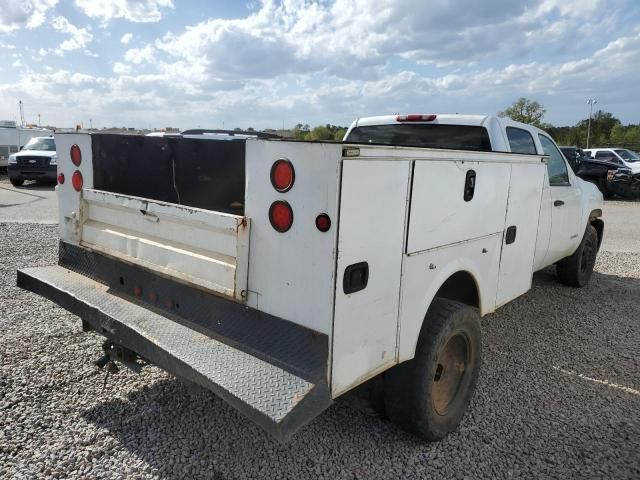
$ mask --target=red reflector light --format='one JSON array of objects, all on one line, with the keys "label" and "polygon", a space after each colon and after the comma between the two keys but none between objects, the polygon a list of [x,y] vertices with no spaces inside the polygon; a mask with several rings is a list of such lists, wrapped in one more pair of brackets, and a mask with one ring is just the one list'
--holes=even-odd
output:
[{"label": "red reflector light", "polygon": [[64,184],[65,178],[64,174],[63,173],[59,173],[57,177],[57,181],[60,185]]},{"label": "red reflector light", "polygon": [[278,200],[272,204],[269,210],[269,219],[271,224],[275,230],[281,233],[287,232],[290,228],[293,222],[293,212],[291,207],[286,201]]},{"label": "red reflector light", "polygon": [[72,184],[74,189],[79,192],[82,190],[83,185],[83,181],[82,174],[78,171],[77,170],[73,173],[72,178]]},{"label": "red reflector light", "polygon": [[273,165],[270,173],[271,183],[276,190],[280,192],[288,192],[292,187],[295,180],[295,171],[291,161],[284,159],[278,159]]},{"label": "red reflector light", "polygon": [[401,122],[415,122],[432,121],[436,119],[438,115],[432,114],[428,115],[416,114],[411,114],[407,115],[400,115],[396,117],[396,121]]},{"label": "red reflector light", "polygon": [[142,296],[142,291],[141,287],[137,286],[133,288],[133,292],[135,296],[139,298],[140,297]]},{"label": "red reflector light", "polygon": [[70,155],[72,162],[75,166],[79,166],[81,162],[82,158],[81,157],[81,153],[80,149],[78,145],[75,144],[71,147],[70,151]]},{"label": "red reflector light", "polygon": [[330,229],[331,225],[331,221],[330,218],[327,214],[323,213],[323,214],[318,215],[315,221],[316,226],[320,232],[326,232]]}]

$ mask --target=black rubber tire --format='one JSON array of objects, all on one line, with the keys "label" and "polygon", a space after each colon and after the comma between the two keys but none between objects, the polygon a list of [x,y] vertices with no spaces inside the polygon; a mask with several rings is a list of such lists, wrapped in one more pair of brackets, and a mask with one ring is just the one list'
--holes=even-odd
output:
[{"label": "black rubber tire", "polygon": [[565,258],[556,264],[556,269],[559,280],[566,285],[574,287],[583,287],[588,284],[592,276],[598,250],[598,235],[596,230],[592,225],[588,225],[586,229],[582,240],[578,248],[571,256]]},{"label": "black rubber tire", "polygon": [[[420,333],[414,359],[403,363],[384,373],[384,393],[385,409],[389,419],[404,429],[428,441],[439,441],[457,428],[462,419],[474,393],[481,365],[481,333],[479,316],[475,309],[463,303],[436,297],[429,308]],[[464,345],[467,355],[461,355],[458,360],[464,357],[464,361],[452,364],[447,362],[448,367],[444,368],[439,364],[452,341],[456,345]],[[443,408],[442,395],[438,395],[451,379],[457,379],[449,400]]]},{"label": "black rubber tire", "polygon": [[11,176],[9,179],[11,184],[16,187],[22,186],[24,183],[24,179],[11,178]]}]

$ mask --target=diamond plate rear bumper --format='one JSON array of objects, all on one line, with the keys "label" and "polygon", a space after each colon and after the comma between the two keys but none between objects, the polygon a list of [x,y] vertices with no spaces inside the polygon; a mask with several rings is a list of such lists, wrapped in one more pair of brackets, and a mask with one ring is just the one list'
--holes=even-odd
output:
[{"label": "diamond plate rear bumper", "polygon": [[212,391],[281,441],[285,441],[298,430],[318,415],[331,404],[331,397],[326,383],[308,381],[286,370],[172,320],[169,315],[157,313],[136,303],[133,298],[127,297],[92,279],[59,266],[29,268],[18,271],[17,284],[21,287],[47,298],[80,317],[95,330],[169,372],[197,383]]}]

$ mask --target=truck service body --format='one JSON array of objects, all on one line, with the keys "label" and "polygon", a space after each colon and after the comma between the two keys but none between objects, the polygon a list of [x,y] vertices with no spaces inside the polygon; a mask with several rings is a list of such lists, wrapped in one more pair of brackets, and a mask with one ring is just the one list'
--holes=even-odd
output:
[{"label": "truck service body", "polygon": [[[442,323],[458,315],[463,323],[492,311],[529,290],[533,272],[557,262],[568,284],[587,282],[603,232],[600,193],[566,168],[559,185],[551,140],[536,128],[493,117],[434,115],[360,119],[351,126],[343,143],[314,143],[255,138],[153,137],[80,133],[58,134],[59,265],[19,270],[18,285],[42,295],[81,317],[84,327],[106,336],[104,363],[118,361],[137,369],[144,360],[211,390],[283,441],[328,407],[333,399],[385,371],[391,389],[430,352],[428,326],[435,314]],[[429,439],[440,438],[457,425],[468,402],[479,367],[479,327],[460,327],[462,341],[448,342],[428,377],[425,388],[434,389],[433,410],[449,422],[446,426],[415,428],[400,419],[399,423]],[[393,137],[378,135],[371,127],[394,127],[434,125],[436,147],[459,135],[459,149],[393,145]],[[532,138],[533,151],[512,153],[528,146],[508,128],[523,130]],[[410,408],[389,393],[389,410]],[[406,138],[395,143],[413,144]],[[597,231],[596,245],[590,235]]]}]

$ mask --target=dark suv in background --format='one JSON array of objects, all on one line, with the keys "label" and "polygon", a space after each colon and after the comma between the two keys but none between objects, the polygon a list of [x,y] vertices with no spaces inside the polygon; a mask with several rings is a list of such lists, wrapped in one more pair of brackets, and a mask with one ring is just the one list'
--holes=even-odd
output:
[{"label": "dark suv in background", "polygon": [[46,182],[55,183],[57,178],[57,162],[55,142],[53,136],[47,137],[36,137],[31,139],[21,151],[10,155],[8,159],[7,170],[9,179],[12,185],[19,186],[23,184],[25,180],[36,180]]}]

